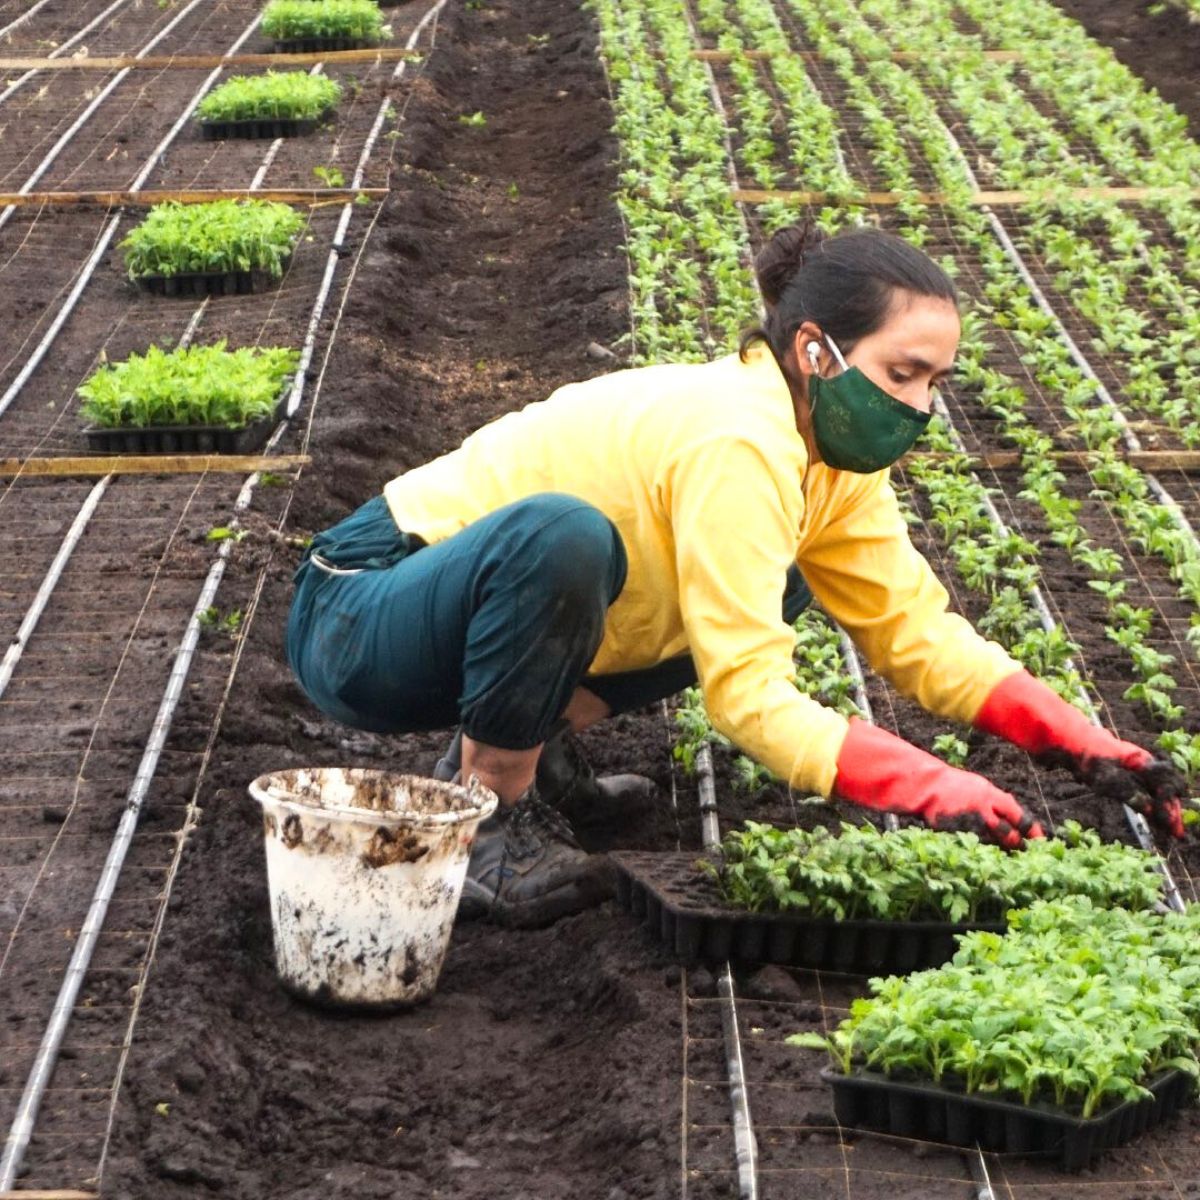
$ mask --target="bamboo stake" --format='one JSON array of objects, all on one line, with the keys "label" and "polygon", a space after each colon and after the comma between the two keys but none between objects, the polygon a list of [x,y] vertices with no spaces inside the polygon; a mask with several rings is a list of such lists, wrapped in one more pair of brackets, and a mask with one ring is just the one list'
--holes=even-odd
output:
[{"label": "bamboo stake", "polygon": [[128,456],[92,456],[50,458],[0,459],[0,477],[27,477],[64,476],[97,477],[111,474],[138,475],[221,473],[241,473],[289,470],[310,464],[312,460],[308,455],[132,455]]},{"label": "bamboo stake", "polygon": [[975,206],[1011,206],[1039,203],[1052,204],[1074,200],[1101,199],[1135,202],[1169,197],[1200,198],[1200,187],[1173,186],[1157,187],[1090,186],[1054,189],[1043,191],[1013,190],[979,191],[955,198],[944,192],[865,192],[844,194],[799,190],[733,189],[734,201],[753,204],[778,201],[800,205],[811,205],[827,203],[850,203],[887,206],[909,201],[932,205],[943,205],[964,200]]},{"label": "bamboo stake", "polygon": [[120,191],[0,193],[0,207],[15,206],[21,207],[98,205],[111,208],[124,205],[143,207],[166,202],[195,203],[226,199],[245,199],[273,200],[285,203],[318,205],[332,203],[343,204],[360,196],[380,200],[390,194],[390,189],[377,187],[351,188],[336,188],[260,189],[158,190]]},{"label": "bamboo stake", "polygon": [[0,1200],[100,1200],[97,1193],[79,1190],[67,1189],[52,1189],[50,1190],[28,1190],[6,1191],[0,1192]]},{"label": "bamboo stake", "polygon": [[354,50],[302,53],[258,53],[231,55],[177,55],[136,57],[130,56],[91,57],[84,55],[56,58],[13,56],[0,56],[0,70],[38,71],[85,70],[115,71],[128,69],[143,70],[185,69],[210,70],[216,67],[235,69],[247,67],[267,67],[283,65],[311,65],[321,61],[327,65],[393,62],[407,59],[418,60],[422,53],[397,47],[380,47]]}]

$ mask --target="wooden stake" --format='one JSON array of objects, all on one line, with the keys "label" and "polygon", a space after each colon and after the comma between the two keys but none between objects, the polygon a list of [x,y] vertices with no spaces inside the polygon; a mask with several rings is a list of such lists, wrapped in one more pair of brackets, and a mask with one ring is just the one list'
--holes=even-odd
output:
[{"label": "wooden stake", "polygon": [[977,206],[1016,206],[1038,203],[1051,204],[1075,200],[1100,199],[1133,202],[1172,197],[1200,198],[1200,187],[1175,186],[1154,188],[1147,187],[1089,186],[1040,191],[1022,190],[979,191],[957,198],[943,192],[866,192],[841,195],[818,191],[749,189],[743,188],[733,189],[734,201],[753,204],[777,201],[799,205],[815,205],[831,203],[889,206],[908,201],[941,206],[962,200]]},{"label": "wooden stake", "polygon": [[100,1200],[98,1194],[92,1192],[69,1189],[54,1189],[50,1190],[24,1190],[0,1192],[0,1200]]},{"label": "wooden stake", "polygon": [[20,477],[69,476],[96,477],[109,474],[140,475],[216,473],[248,473],[256,471],[284,471],[311,464],[311,455],[256,456],[252,455],[178,455],[98,456],[48,458],[0,459],[0,477]]},{"label": "wooden stake", "polygon": [[305,53],[257,53],[225,56],[217,55],[200,55],[91,57],[84,55],[56,58],[12,56],[0,56],[0,70],[38,71],[85,70],[115,71],[124,69],[147,70],[183,69],[210,70],[218,66],[233,69],[248,67],[269,67],[283,65],[310,65],[320,62],[330,65],[362,63],[388,62],[421,59],[422,53],[398,47],[381,47],[355,50]]},{"label": "wooden stake", "polygon": [[362,195],[375,201],[391,194],[389,188],[326,188],[267,190],[252,191],[248,189],[168,190],[65,192],[0,193],[0,207],[13,206],[21,207],[97,205],[110,208],[125,205],[142,207],[172,201],[188,204],[227,199],[254,199],[280,201],[284,203],[318,205],[351,201]]}]

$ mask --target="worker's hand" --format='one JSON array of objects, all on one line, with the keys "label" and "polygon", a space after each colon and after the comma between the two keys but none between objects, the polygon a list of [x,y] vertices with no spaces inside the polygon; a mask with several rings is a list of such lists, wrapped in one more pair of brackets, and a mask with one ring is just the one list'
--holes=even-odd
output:
[{"label": "worker's hand", "polygon": [[1124,802],[1176,837],[1183,837],[1182,800],[1186,793],[1186,779],[1168,762],[1155,758],[1150,751],[1121,739],[1093,723],[1044,684],[1022,669],[1004,680],[988,696],[975,719],[975,728],[1001,736],[1048,765],[1067,767],[1079,779],[1102,796]]},{"label": "worker's hand", "polygon": [[835,796],[877,810],[921,816],[930,827],[945,831],[966,830],[1011,849],[1019,848],[1027,837],[1039,838],[1045,835],[1035,819],[1015,798],[974,773],[957,769],[895,736],[854,717],[838,757]]},{"label": "worker's hand", "polygon": [[1119,801],[1139,812],[1150,822],[1177,838],[1186,836],[1182,815],[1183,798],[1188,794],[1185,777],[1168,761],[1156,758],[1148,751],[1135,747],[1140,753],[1137,758],[1127,754],[1120,756],[1084,755],[1066,764],[1080,780],[1104,797]]}]

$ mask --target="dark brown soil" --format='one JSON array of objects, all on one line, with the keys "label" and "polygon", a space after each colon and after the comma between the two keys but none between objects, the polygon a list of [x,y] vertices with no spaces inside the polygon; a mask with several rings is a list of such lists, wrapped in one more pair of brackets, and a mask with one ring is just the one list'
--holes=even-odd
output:
[{"label": "dark brown soil", "polygon": [[[505,933],[484,925],[457,928],[435,1000],[417,1011],[383,1020],[333,1017],[289,999],[274,981],[259,818],[245,794],[246,782],[262,770],[347,759],[427,771],[445,735],[379,740],[334,726],[308,705],[290,680],[280,645],[294,559],[280,553],[272,563],[203,800],[206,813],[184,856],[123,1092],[103,1192],[114,1197],[191,1196],[213,1190],[228,1196],[669,1196],[677,1188],[681,1086],[679,975],[612,905],[537,933]],[[399,159],[410,164],[365,253],[313,425],[314,464],[298,485],[288,533],[301,536],[334,521],[401,470],[451,448],[477,425],[601,368],[586,355],[588,343],[613,344],[627,328],[625,265],[615,208],[610,115],[588,25],[573,6],[537,0],[447,11],[429,68],[409,99]],[[665,783],[668,771],[661,717],[627,718],[608,731],[608,758],[646,766]],[[595,842],[674,846],[677,827],[664,802],[643,824],[599,835]],[[457,117],[484,111],[485,128],[462,125]],[[259,564],[250,555],[232,595]],[[280,492],[266,490],[261,504],[278,509]]]},{"label": "dark brown soil", "polygon": [[1111,48],[1120,60],[1188,118],[1193,138],[1200,132],[1200,90],[1197,85],[1200,68],[1200,23],[1190,20],[1182,7],[1145,0],[1056,0],[1058,7],[1081,23],[1092,37]]},{"label": "dark brown soil", "polygon": [[[261,489],[247,542],[234,557],[222,604],[249,603],[260,566],[267,576],[202,794],[203,820],[187,842],[119,1099],[103,1194],[123,1200],[201,1196],[317,1198],[392,1196],[642,1198],[680,1196],[683,1166],[691,1199],[737,1195],[714,980],[706,970],[682,974],[614,904],[535,933],[468,925],[457,928],[435,998],[415,1012],[384,1018],[338,1017],[291,1000],[275,981],[259,819],[244,790],[256,773],[290,766],[356,763],[428,771],[447,734],[383,739],[335,726],[306,703],[283,662],[282,635],[296,553],[265,534],[286,516],[285,533],[299,539],[337,520],[400,471],[450,449],[479,424],[612,364],[588,358],[588,343],[616,346],[627,327],[625,268],[613,193],[616,150],[589,18],[559,0],[490,0],[486,7],[447,6],[436,51],[406,97],[398,160],[407,164],[364,252],[306,444],[315,459],[295,490]],[[798,1058],[781,1037],[841,1016],[862,983],[764,969],[742,978],[741,1026],[764,1163],[764,1196],[848,1195],[856,1199],[973,1196],[961,1155],[864,1139],[842,1147],[814,1055]],[[659,781],[661,801],[641,819],[587,831],[591,848],[665,849],[698,844],[693,796],[680,793],[681,819],[671,810],[666,730],[657,711],[616,720],[585,739],[596,768],[637,770]],[[1120,823],[1064,776],[1033,772],[1024,756],[990,742],[975,749],[971,763],[1031,802],[1047,788],[1063,813],[1091,817],[1117,837]],[[1198,1125],[1193,1117],[1098,1170],[1081,1187],[1114,1179],[1156,1180]],[[871,685],[880,720],[924,745],[945,727]],[[722,789],[723,821],[795,814],[780,788],[747,798]],[[1043,1196],[1076,1194],[1034,1165],[1020,1176]],[[800,810],[804,822],[862,815],[831,807]],[[680,1159],[684,1097],[690,1119],[686,1165]],[[201,665],[215,674],[223,660],[213,646]],[[460,124],[458,116],[484,111],[483,128]]]}]

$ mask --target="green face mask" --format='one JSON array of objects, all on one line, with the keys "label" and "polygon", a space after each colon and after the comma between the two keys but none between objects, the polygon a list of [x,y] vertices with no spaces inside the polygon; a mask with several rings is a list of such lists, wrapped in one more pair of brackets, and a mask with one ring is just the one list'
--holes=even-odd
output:
[{"label": "green face mask", "polygon": [[[825,337],[843,372],[830,380],[813,373],[808,380],[810,411],[815,442],[824,462],[832,468],[859,473],[873,473],[893,464],[910,448],[930,421],[931,413],[919,411],[893,397],[867,378],[857,367],[850,368],[832,338]],[[815,343],[809,343],[809,354],[815,365]]]}]

